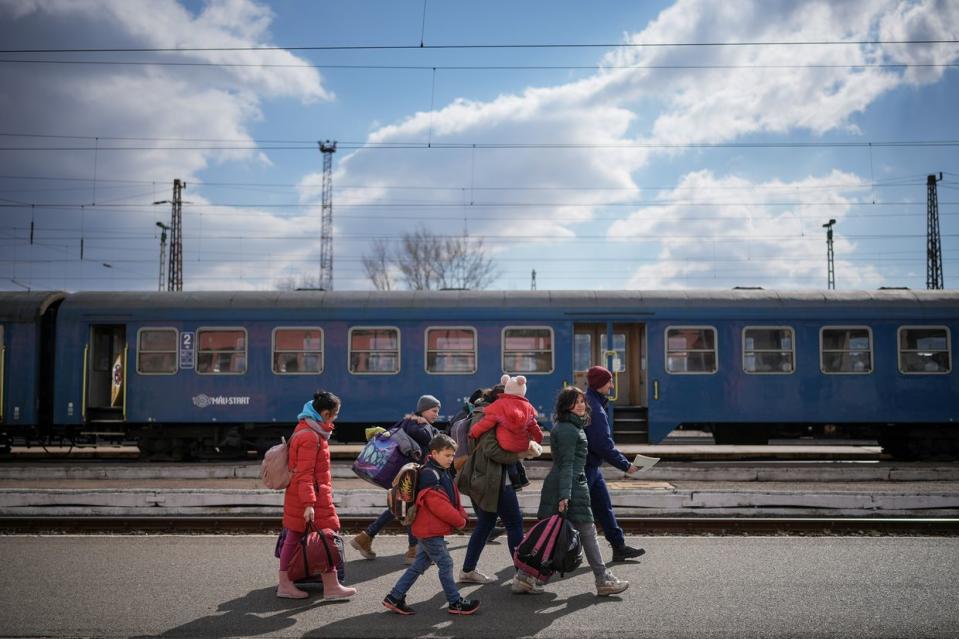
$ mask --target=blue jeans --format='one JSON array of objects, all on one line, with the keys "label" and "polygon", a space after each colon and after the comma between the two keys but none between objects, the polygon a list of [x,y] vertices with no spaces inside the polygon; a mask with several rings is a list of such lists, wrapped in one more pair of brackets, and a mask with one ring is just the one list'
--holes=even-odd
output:
[{"label": "blue jeans", "polygon": [[606,538],[613,548],[618,548],[625,544],[624,532],[618,525],[612,506],[609,491],[601,471],[600,467],[587,467],[585,471],[590,494],[591,508],[594,518],[602,527]]},{"label": "blue jeans", "polygon": [[521,543],[523,536],[523,520],[515,490],[512,485],[502,485],[500,493],[496,512],[487,512],[473,505],[476,516],[476,524],[469,540],[463,568],[466,573],[475,570],[480,556],[487,542],[488,537],[495,525],[498,516],[502,519],[506,528],[508,546],[511,558],[516,547]]},{"label": "blue jeans", "polygon": [[[376,536],[386,525],[396,518],[388,508],[382,512],[375,521],[366,528],[366,532],[371,538]],[[417,540],[408,528],[408,542],[409,546],[414,546],[417,544]]]},{"label": "blue jeans", "polygon": [[461,597],[456,585],[453,573],[453,561],[448,551],[445,539],[441,536],[427,538],[419,540],[415,561],[404,573],[389,594],[397,599],[403,598],[418,578],[429,568],[431,561],[437,565],[439,572],[439,576],[444,592],[449,603],[457,603]]}]

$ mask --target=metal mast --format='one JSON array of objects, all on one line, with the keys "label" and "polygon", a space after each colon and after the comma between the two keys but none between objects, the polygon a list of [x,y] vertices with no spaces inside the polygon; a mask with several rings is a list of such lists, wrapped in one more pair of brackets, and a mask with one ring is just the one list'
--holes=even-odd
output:
[{"label": "metal mast", "polygon": [[[935,175],[927,175],[927,281],[926,285],[927,289],[944,289],[944,284],[940,237],[937,188],[937,179]],[[942,179],[941,172],[938,179]]]},{"label": "metal mast", "polygon": [[536,275],[536,271],[534,268],[531,273],[531,290],[537,290]]},{"label": "metal mast", "polygon": [[333,232],[332,217],[332,156],[336,149],[336,141],[327,141],[318,143],[323,156],[322,201],[320,263],[319,288],[328,291],[333,290],[333,249],[332,236]]},{"label": "metal mast", "polygon": [[159,221],[155,223],[157,227],[161,228],[161,238],[160,245],[159,266],[158,291],[164,291],[164,277],[166,254],[167,231],[171,228]]},{"label": "metal mast", "polygon": [[173,188],[172,211],[170,230],[171,230],[171,246],[169,264],[168,291],[182,291],[183,281],[182,250],[182,189],[186,187],[186,183],[174,178]]},{"label": "metal mast", "polygon": [[821,226],[827,229],[827,290],[835,290],[834,250],[833,245],[833,227],[836,223],[836,219],[830,219],[829,222]]}]

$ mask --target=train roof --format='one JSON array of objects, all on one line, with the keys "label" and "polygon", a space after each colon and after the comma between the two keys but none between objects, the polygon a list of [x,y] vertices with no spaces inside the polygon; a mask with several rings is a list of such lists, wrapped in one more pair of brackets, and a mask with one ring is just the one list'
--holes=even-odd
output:
[{"label": "train roof", "polygon": [[65,293],[54,291],[33,291],[29,292],[0,292],[0,321],[13,322],[31,322],[36,320],[53,304],[65,298]]},{"label": "train roof", "polygon": [[959,308],[959,291],[895,290],[859,291],[694,290],[672,291],[460,291],[316,291],[152,292],[86,292],[68,295],[63,309],[121,312],[146,309],[256,309],[275,308],[290,309],[309,308],[313,309],[466,308],[586,309],[599,312],[606,310],[633,310],[637,308],[691,308],[695,307],[744,308],[886,307]]}]

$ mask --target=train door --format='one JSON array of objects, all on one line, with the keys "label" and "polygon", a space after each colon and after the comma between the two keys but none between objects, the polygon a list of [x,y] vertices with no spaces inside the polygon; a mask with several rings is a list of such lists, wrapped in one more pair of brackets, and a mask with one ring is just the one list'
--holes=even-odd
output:
[{"label": "train door", "polygon": [[5,379],[5,360],[6,352],[4,336],[4,326],[0,324],[0,424],[4,423]]},{"label": "train door", "polygon": [[94,325],[91,329],[91,337],[87,347],[85,374],[85,419],[89,422],[115,422],[125,420],[126,392],[126,369],[127,349],[124,326],[108,325]]},{"label": "train door", "polygon": [[574,325],[574,384],[585,390],[587,384],[586,375],[590,366],[599,365],[606,367],[614,374],[614,390],[610,397],[613,416],[614,436],[618,441],[627,442],[645,441],[647,436],[646,419],[647,414],[646,345],[645,325],[641,323],[611,323],[578,323]]}]

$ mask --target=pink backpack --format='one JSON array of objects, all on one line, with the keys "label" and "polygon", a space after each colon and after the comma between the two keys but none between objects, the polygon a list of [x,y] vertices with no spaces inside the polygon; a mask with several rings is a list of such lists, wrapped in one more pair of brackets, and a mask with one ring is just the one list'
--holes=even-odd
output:
[{"label": "pink backpack", "polygon": [[265,454],[261,464],[260,475],[263,484],[268,488],[276,490],[286,489],[292,478],[292,473],[289,467],[289,443],[300,433],[305,431],[295,431],[288,441],[281,437],[281,442],[268,450]]}]

